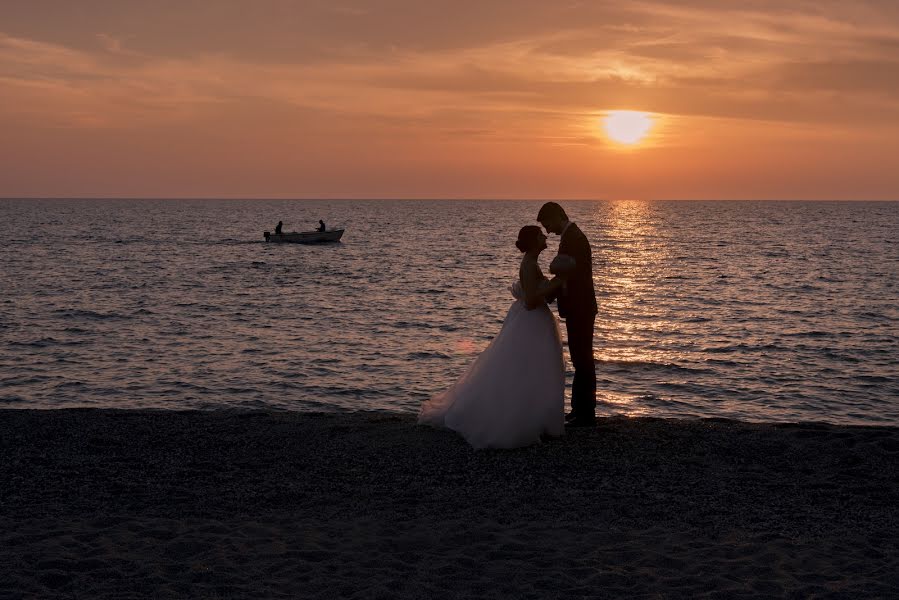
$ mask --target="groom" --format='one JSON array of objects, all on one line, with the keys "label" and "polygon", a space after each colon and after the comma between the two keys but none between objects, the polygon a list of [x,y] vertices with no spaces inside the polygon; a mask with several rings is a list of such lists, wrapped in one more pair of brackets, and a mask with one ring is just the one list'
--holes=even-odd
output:
[{"label": "groom", "polygon": [[540,209],[537,219],[547,231],[561,236],[558,254],[573,257],[575,266],[557,297],[559,315],[566,320],[566,325],[569,350],[575,371],[572,389],[571,405],[572,411],[565,417],[570,426],[595,426],[596,378],[593,354],[593,333],[597,307],[592,276],[592,254],[589,242],[577,225],[569,220],[563,208],[555,202],[547,202]]}]

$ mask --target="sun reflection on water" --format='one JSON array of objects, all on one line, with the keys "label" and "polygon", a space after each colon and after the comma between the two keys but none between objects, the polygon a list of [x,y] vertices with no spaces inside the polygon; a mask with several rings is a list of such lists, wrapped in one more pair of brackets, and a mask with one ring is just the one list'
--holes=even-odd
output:
[{"label": "sun reflection on water", "polygon": [[638,415],[650,412],[649,406],[642,402],[644,391],[632,388],[627,391],[616,391],[608,378],[613,372],[648,365],[676,365],[684,354],[673,345],[668,346],[659,340],[677,331],[677,324],[658,311],[653,297],[659,272],[668,262],[670,250],[659,227],[659,219],[650,202],[627,200],[598,205],[594,212],[594,223],[599,227],[594,241],[594,279],[600,307],[596,323],[594,350],[599,382],[597,398],[616,414]]}]

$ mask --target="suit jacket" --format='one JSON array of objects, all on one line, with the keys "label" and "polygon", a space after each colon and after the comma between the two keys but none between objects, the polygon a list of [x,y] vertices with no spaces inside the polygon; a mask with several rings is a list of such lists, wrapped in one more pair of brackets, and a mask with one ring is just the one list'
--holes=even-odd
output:
[{"label": "suit jacket", "polygon": [[571,223],[565,231],[561,238],[558,253],[568,255],[574,258],[576,266],[573,272],[568,278],[557,298],[557,303],[560,316],[564,318],[571,317],[591,317],[597,314],[598,310],[595,294],[592,271],[592,253],[590,245],[586,237],[576,224]]}]

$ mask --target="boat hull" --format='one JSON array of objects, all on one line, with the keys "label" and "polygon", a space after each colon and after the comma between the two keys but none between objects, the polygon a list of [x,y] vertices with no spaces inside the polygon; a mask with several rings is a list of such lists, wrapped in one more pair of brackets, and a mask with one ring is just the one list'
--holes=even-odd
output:
[{"label": "boat hull", "polygon": [[293,232],[278,234],[273,234],[265,232],[265,238],[267,242],[280,243],[289,243],[310,244],[339,242],[344,232],[343,228],[321,232]]}]

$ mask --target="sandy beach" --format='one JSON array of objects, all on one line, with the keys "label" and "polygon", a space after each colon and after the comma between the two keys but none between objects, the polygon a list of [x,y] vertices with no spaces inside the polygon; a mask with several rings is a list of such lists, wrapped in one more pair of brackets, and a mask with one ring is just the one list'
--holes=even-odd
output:
[{"label": "sandy beach", "polygon": [[886,427],[846,427],[818,424],[751,424],[719,420],[601,419],[598,428],[570,430],[568,436],[516,451],[473,451],[455,434],[417,426],[413,416],[382,413],[310,414],[276,412],[181,412],[76,409],[50,411],[0,410],[0,598],[472,598],[763,597],[878,598],[899,596],[899,429]]}]

